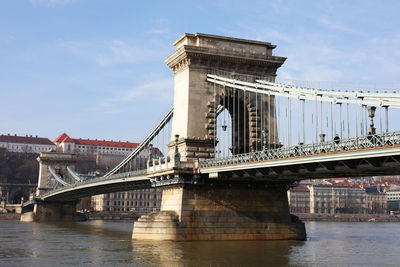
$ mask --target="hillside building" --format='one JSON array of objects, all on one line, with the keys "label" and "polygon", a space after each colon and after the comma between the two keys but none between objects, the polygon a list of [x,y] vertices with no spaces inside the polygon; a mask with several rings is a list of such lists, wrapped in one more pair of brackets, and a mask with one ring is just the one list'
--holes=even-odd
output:
[{"label": "hillside building", "polygon": [[309,185],[310,195],[310,213],[325,213],[329,214],[342,213],[365,213],[365,190],[359,187],[352,186],[334,185]]},{"label": "hillside building", "polygon": [[21,136],[6,134],[8,135],[0,135],[0,147],[5,148],[8,152],[25,153],[35,153],[39,154],[41,152],[51,151],[56,149],[56,145],[47,138],[40,137],[31,135]]},{"label": "hillside building", "polygon": [[291,213],[310,213],[310,191],[308,187],[306,186],[299,186],[297,187],[292,188],[287,192],[288,194],[288,198],[290,210]]},{"label": "hillside building", "polygon": [[365,194],[366,198],[365,205],[366,213],[371,214],[386,214],[387,212],[387,197],[386,193],[383,192],[381,187],[379,184],[376,186],[364,186]]},{"label": "hillside building", "polygon": [[390,211],[400,211],[400,186],[392,186],[386,189],[387,203],[387,209]]},{"label": "hillside building", "polygon": [[92,198],[92,209],[95,211],[102,212],[106,211],[113,212],[134,212],[139,214],[154,211],[159,211],[161,204],[161,190],[158,188],[151,188],[147,189],[143,189],[124,192],[111,193],[94,196]]},{"label": "hillside building", "polygon": [[[67,153],[74,153],[78,155],[95,157],[97,166],[106,170],[107,171],[118,164],[138,147],[139,143],[101,140],[74,138],[69,137],[65,132],[52,141],[56,144],[57,151]],[[150,149],[145,149],[136,157],[136,161],[132,162],[132,169],[140,168],[139,169],[147,167],[145,166],[150,154]],[[152,153],[155,153],[154,148]]]}]

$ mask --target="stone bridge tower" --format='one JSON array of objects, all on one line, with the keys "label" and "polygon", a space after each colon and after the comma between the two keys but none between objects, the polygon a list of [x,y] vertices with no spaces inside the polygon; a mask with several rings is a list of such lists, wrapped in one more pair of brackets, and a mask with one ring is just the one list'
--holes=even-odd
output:
[{"label": "stone bridge tower", "polygon": [[[49,169],[49,166],[58,175],[63,178],[64,181],[68,183],[73,183],[72,179],[68,173],[67,167],[70,167],[73,171],[75,168],[76,159],[74,154],[51,152],[42,152],[37,159],[39,163],[39,170],[38,187],[35,195],[40,198],[45,193],[50,189],[51,189],[50,182],[52,174]],[[78,220],[75,211],[76,201],[72,201],[64,203],[60,202],[45,202],[41,201],[34,204],[33,211],[24,213],[21,217],[21,221],[29,222],[36,221],[69,221]]]},{"label": "stone bridge tower", "polygon": [[[223,101],[224,94],[214,90],[214,86],[207,81],[207,74],[213,73],[226,76],[228,72],[232,78],[247,79],[253,79],[261,77],[274,81],[277,69],[283,64],[286,58],[271,55],[275,46],[268,42],[255,41],[203,34],[196,34],[185,34],[174,43],[176,50],[165,61],[174,72],[174,113],[172,129],[172,136],[179,134],[179,150],[182,161],[213,157],[214,147],[216,107],[230,101]],[[237,147],[236,153],[243,153],[245,148],[260,142],[262,129],[255,125],[260,125],[261,114],[254,114],[256,97],[239,95],[240,106],[245,105],[247,109],[233,118],[235,125],[240,125],[239,129],[245,129],[246,134],[233,132],[232,146]],[[268,125],[272,132],[276,134],[276,122],[274,116],[264,117],[263,125]],[[275,114],[275,102],[272,96],[270,100],[271,114]],[[267,143],[272,144],[277,143],[276,135]],[[232,116],[232,106],[226,106]],[[170,153],[173,154],[173,147],[171,143]],[[259,124],[255,123],[258,119]]]},{"label": "stone bridge tower", "polygon": [[[256,77],[266,77],[273,81],[277,70],[284,62],[286,58],[273,56],[271,51],[276,47],[270,43],[202,34],[185,34],[174,43],[176,50],[165,61],[174,70],[174,112],[172,130],[172,136],[180,135],[176,141],[169,144],[171,159],[180,152],[180,162],[172,167],[167,164],[148,169],[147,175],[151,178],[153,185],[163,187],[161,210],[142,216],[134,225],[132,239],[169,240],[242,240],[305,239],[304,224],[295,220],[289,213],[287,194],[288,184],[253,176],[212,178],[196,174],[196,159],[213,157],[214,149],[216,107],[230,101],[222,101],[228,94],[214,90],[214,85],[207,81],[207,74],[214,73],[224,76],[223,72],[241,79],[256,79]],[[238,99],[244,111],[232,120],[250,134],[237,133],[233,132],[234,139],[240,141],[232,145],[238,147],[236,153],[244,152],[254,144],[258,144],[257,136],[261,136],[261,129],[254,126],[261,123],[253,123],[263,117],[263,125],[267,125],[271,129],[277,129],[274,115],[260,116],[254,107],[256,98],[248,94]],[[269,105],[273,111],[276,107],[272,96]],[[268,144],[277,144],[276,134]],[[232,106],[224,106],[232,114]]]},{"label": "stone bridge tower", "polygon": [[[49,184],[51,176],[52,176],[49,170],[49,166],[54,169],[56,173],[60,174],[65,180],[65,177],[69,177],[67,167],[68,165],[73,171],[75,168],[76,158],[74,154],[63,153],[55,152],[42,152],[37,159],[39,163],[39,171],[38,186],[36,194],[37,196],[41,196],[44,193],[49,189]],[[73,183],[69,179],[68,183]]]}]

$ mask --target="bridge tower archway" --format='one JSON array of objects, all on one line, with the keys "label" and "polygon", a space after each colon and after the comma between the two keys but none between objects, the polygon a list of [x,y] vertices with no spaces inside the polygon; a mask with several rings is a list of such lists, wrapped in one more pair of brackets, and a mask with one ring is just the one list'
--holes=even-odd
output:
[{"label": "bridge tower archway", "polygon": [[[275,108],[275,98],[272,96],[265,96],[261,94],[257,95],[253,93],[246,93],[245,91],[237,90],[229,87],[221,86],[215,98],[219,108],[216,108],[216,116],[215,127],[217,143],[221,143],[221,138],[230,138],[222,141],[230,144],[229,149],[232,155],[258,151],[267,148],[280,147],[277,131],[277,126]],[[228,134],[221,136],[221,130],[225,132],[225,126]],[[229,113],[229,117],[224,114],[225,109]],[[216,153],[221,152],[217,149]]]},{"label": "bridge tower archway", "polygon": [[[38,186],[36,194],[37,196],[41,196],[54,186],[51,173],[49,167],[53,168],[55,172],[59,174],[63,177],[69,177],[68,173],[67,168],[68,167],[74,170],[75,168],[76,159],[75,154],[64,153],[56,152],[42,152],[37,159],[39,163],[39,173]],[[65,182],[72,183],[72,178],[68,178],[71,179]]]},{"label": "bridge tower archway", "polygon": [[[214,142],[216,157],[229,153],[234,155],[244,153],[249,151],[250,138],[249,133],[249,120],[250,122],[248,105],[246,105],[246,101],[243,96],[238,94],[234,96],[232,88],[219,88],[215,98],[218,108],[215,108],[215,126],[213,131],[215,131]],[[227,149],[230,151],[223,151]]]},{"label": "bridge tower archway", "polygon": [[[261,99],[256,99],[255,94],[248,94],[212,84],[208,80],[207,74],[222,74],[229,75],[235,78],[248,79],[252,80],[256,77],[264,77],[274,82],[277,69],[283,64],[286,58],[271,55],[275,46],[268,42],[253,41],[241,39],[196,33],[197,34],[185,34],[174,43],[176,50],[164,61],[174,72],[174,115],[172,125],[171,142],[169,154],[173,157],[174,151],[173,139],[175,135],[179,135],[178,147],[182,161],[192,161],[201,158],[214,158],[214,147],[216,135],[216,120],[218,107],[223,99],[230,99],[234,101],[227,108],[236,124],[243,123],[246,130],[242,133],[233,131],[232,138],[232,144],[237,147],[236,154],[247,150],[254,150],[259,146],[261,138],[261,128],[254,122],[261,119],[260,111],[255,112],[255,106],[261,103]],[[270,112],[269,118],[264,116],[264,125],[270,124],[269,128],[273,130],[276,125],[274,113]],[[244,111],[235,112],[233,103],[239,101],[244,107]],[[269,99],[270,107],[275,108],[273,97]],[[237,93],[237,98],[227,96],[228,91],[232,94]],[[271,140],[278,140],[275,136]]]},{"label": "bridge tower archway", "polygon": [[21,202],[23,199],[27,199],[23,192],[21,191],[23,190],[19,190],[17,191],[12,193],[11,196],[10,203],[15,204],[21,204]]}]

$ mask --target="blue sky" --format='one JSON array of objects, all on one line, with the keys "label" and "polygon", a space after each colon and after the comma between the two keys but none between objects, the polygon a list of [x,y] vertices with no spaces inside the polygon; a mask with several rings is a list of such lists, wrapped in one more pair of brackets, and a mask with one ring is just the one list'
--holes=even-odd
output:
[{"label": "blue sky", "polygon": [[65,0],[5,0],[0,3],[0,134],[15,133],[19,135],[32,134],[53,139],[63,132],[67,132],[71,137],[140,141],[171,106],[173,98],[173,72],[162,62],[174,49],[172,43],[183,34],[197,32],[267,41],[277,45],[274,55],[289,57],[278,73],[280,78],[313,81],[328,81],[332,84],[344,83],[353,84],[371,84],[393,88],[400,88],[400,19],[398,15],[400,2],[396,1],[343,1],[183,1]]}]

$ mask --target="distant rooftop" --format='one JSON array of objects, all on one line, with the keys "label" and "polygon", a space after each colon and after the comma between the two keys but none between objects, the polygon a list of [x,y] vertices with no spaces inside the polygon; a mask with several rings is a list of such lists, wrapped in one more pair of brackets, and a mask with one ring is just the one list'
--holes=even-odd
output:
[{"label": "distant rooftop", "polygon": [[29,135],[24,136],[20,136],[7,134],[8,135],[0,135],[0,142],[11,143],[33,144],[52,145],[54,145],[54,143],[50,140],[47,138],[40,137],[36,136],[33,137],[32,135],[28,136]]},{"label": "distant rooftop", "polygon": [[54,140],[54,143],[74,143],[80,145],[98,146],[113,147],[135,148],[139,145],[139,143],[127,142],[116,141],[110,140],[112,141],[103,140],[83,139],[79,138],[79,139],[74,138],[70,138],[66,133],[63,133]]}]

